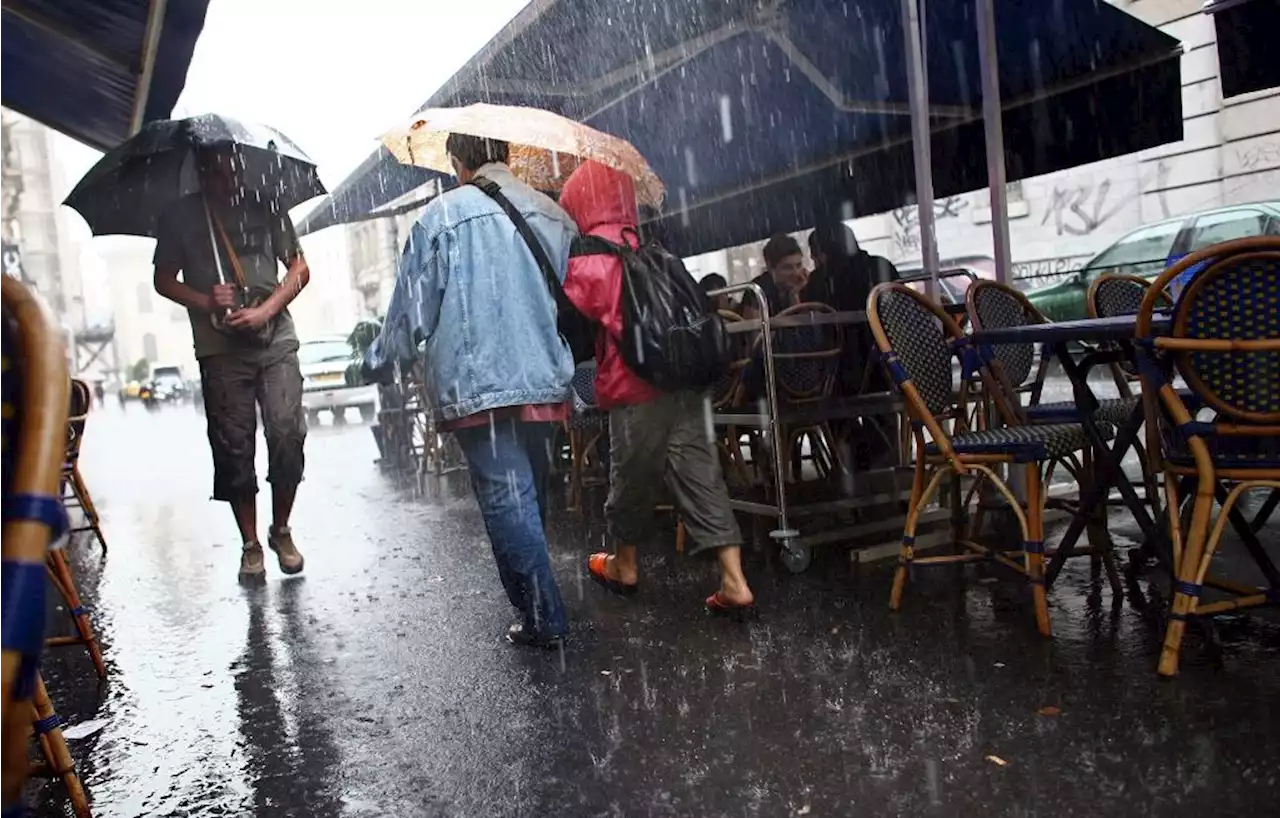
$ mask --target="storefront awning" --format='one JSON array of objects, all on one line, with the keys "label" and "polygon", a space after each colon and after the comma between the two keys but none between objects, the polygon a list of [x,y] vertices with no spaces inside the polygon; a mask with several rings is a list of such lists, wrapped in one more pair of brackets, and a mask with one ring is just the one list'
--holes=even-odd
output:
[{"label": "storefront awning", "polygon": [[1247,93],[1280,86],[1280,59],[1271,53],[1277,33],[1280,33],[1280,3],[1275,0],[1212,0],[1205,4],[1205,11],[1214,15],[1219,62],[1219,73],[1224,99]]},{"label": "storefront awning", "polygon": [[[756,240],[772,232],[801,230],[830,212],[848,217],[891,209],[910,199],[914,188],[901,0],[774,0],[692,0],[678,4],[626,0],[536,0],[422,107],[463,105],[478,101],[545,107],[633,141],[669,187],[668,203],[656,227],[674,251],[687,255]],[[1041,4],[1001,0],[995,9],[1008,179],[1024,178],[1180,140],[1182,128],[1178,42],[1107,3],[1048,0]],[[986,186],[975,12],[972,2],[926,3],[925,34],[932,112],[934,187],[940,197]],[[308,225],[312,229],[347,220],[405,192],[392,178],[394,159],[380,151],[326,202],[331,218]]]},{"label": "storefront awning", "polygon": [[182,90],[196,42],[203,28],[208,0],[60,0],[56,3],[33,0],[3,0],[3,24],[0,28],[0,81],[3,105],[97,149],[106,150],[124,140],[146,121],[168,118]]}]

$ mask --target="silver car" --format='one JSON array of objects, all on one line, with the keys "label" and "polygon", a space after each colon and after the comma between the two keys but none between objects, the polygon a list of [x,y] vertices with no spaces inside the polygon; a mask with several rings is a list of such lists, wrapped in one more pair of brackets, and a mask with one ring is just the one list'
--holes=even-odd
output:
[{"label": "silver car", "polygon": [[343,422],[346,408],[358,408],[363,420],[369,422],[375,418],[377,407],[377,390],[375,385],[350,385],[347,379],[347,368],[356,362],[352,348],[344,336],[331,336],[301,343],[298,354],[303,381],[303,403],[310,425],[318,423],[320,413],[325,410],[332,412],[335,424]]}]

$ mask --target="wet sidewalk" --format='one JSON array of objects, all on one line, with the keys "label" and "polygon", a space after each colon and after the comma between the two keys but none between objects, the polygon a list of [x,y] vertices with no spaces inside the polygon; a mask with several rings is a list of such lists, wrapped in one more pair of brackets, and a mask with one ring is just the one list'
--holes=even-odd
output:
[{"label": "wet sidewalk", "polygon": [[[758,554],[749,566],[763,612],[758,622],[742,625],[705,617],[700,601],[714,585],[711,566],[676,558],[672,545],[649,553],[639,596],[616,600],[581,577],[583,556],[603,544],[600,526],[557,512],[553,555],[573,621],[572,640],[562,655],[517,651],[499,638],[513,618],[497,579],[478,514],[469,498],[434,505],[405,496],[378,473],[371,434],[361,425],[313,429],[293,528],[308,561],[305,576],[285,581],[273,567],[268,587],[246,592],[234,583],[239,547],[226,508],[209,501],[209,461],[202,416],[188,407],[147,414],[132,406],[96,411],[85,441],[85,474],[102,513],[111,551],[101,562],[96,544],[80,540],[70,549],[111,670],[107,684],[97,688],[88,659],[74,647],[46,653],[45,667],[55,704],[70,723],[105,718],[105,729],[71,746],[98,816],[1068,816],[1265,815],[1274,812],[1280,775],[1280,624],[1262,615],[1224,622],[1224,666],[1215,668],[1197,635],[1189,636],[1180,679],[1161,682],[1154,672],[1162,634],[1157,625],[1090,578],[1086,559],[1067,570],[1050,596],[1056,638],[1038,638],[1028,602],[1016,582],[945,570],[919,573],[900,615],[886,611],[890,564],[854,566],[837,552],[819,553],[807,575],[790,576]],[[32,787],[38,815],[64,815],[61,786]],[[1280,543],[1275,524],[1263,541]]]}]

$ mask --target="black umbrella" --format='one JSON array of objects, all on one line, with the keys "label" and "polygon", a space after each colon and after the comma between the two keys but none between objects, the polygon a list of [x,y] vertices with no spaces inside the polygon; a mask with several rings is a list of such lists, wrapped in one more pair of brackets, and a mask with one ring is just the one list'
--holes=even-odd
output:
[{"label": "black umbrella", "polygon": [[148,123],[134,136],[112,149],[79,181],[64,203],[79,212],[95,235],[119,234],[155,237],[159,219],[180,197],[201,191],[195,153],[201,149],[229,150],[232,154],[242,199],[266,203],[275,212],[285,212],[301,203],[326,192],[312,160],[290,139],[269,126],[243,123],[221,115],[207,114],[182,120],[159,120]]}]

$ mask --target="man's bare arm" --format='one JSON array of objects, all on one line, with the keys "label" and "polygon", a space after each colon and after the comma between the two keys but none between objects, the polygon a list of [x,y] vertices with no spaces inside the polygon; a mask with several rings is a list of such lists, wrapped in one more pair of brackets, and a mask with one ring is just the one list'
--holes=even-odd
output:
[{"label": "man's bare arm", "polygon": [[310,277],[308,265],[304,255],[299,253],[290,263],[284,279],[268,299],[263,304],[271,317],[277,315],[287,307],[307,285]]},{"label": "man's bare arm", "polygon": [[213,312],[216,308],[213,297],[194,288],[178,280],[179,269],[157,266],[153,278],[153,285],[156,292],[160,295],[188,309],[206,312]]}]

